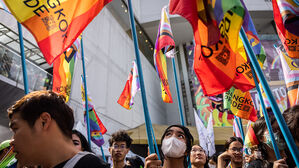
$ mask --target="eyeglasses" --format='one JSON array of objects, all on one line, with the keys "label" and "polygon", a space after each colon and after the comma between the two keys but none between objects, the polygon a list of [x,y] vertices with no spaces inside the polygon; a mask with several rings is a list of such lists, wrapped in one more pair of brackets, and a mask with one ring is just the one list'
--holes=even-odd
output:
[{"label": "eyeglasses", "polygon": [[235,152],[243,152],[243,148],[239,148],[234,147],[232,148],[229,149]]},{"label": "eyeglasses", "polygon": [[201,153],[205,153],[205,150],[201,149],[191,149],[191,153],[196,153],[197,152]]},{"label": "eyeglasses", "polygon": [[121,149],[122,150],[126,148],[126,145],[123,144],[121,145],[114,144],[116,145],[113,145],[113,148],[116,149]]}]

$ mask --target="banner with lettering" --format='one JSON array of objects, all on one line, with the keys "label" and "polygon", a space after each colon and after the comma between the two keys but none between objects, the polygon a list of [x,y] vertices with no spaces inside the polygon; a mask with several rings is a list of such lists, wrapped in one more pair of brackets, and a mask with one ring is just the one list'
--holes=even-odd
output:
[{"label": "banner with lettering", "polygon": [[7,6],[11,12],[19,22],[23,25],[32,33],[36,40],[40,49],[49,65],[50,63],[51,65],[55,58],[60,55],[68,48],[69,48],[86,27],[102,9],[106,4],[113,0],[57,0],[53,1],[45,0],[4,0]]}]

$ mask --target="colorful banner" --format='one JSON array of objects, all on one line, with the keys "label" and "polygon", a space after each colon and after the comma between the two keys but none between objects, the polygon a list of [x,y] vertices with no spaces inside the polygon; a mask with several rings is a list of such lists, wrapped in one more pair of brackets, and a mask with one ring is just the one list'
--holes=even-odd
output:
[{"label": "colorful banner", "polygon": [[137,62],[133,61],[133,67],[132,67],[128,78],[124,89],[121,94],[117,102],[119,104],[125,108],[129,110],[131,109],[133,104],[134,104],[134,97],[136,94],[140,89],[139,77],[136,63]]},{"label": "colorful banner", "polygon": [[154,55],[154,62],[156,70],[161,81],[161,87],[162,97],[163,101],[167,103],[171,103],[173,102],[169,86],[167,74],[167,67],[166,58],[165,54],[173,48],[174,48],[175,44],[174,42],[170,24],[166,10],[166,7],[163,7],[162,10],[161,14],[161,18],[155,46]]},{"label": "colorful banner", "polygon": [[243,92],[240,90],[233,87],[230,90],[224,93],[224,109],[228,109],[231,110],[234,115],[244,119],[253,121],[253,122],[257,120],[257,111],[255,110],[253,102],[250,94],[249,91],[245,92]]},{"label": "colorful banner", "polygon": [[81,54],[80,49],[80,44],[81,36],[79,36],[72,46],[65,51],[54,61],[53,66],[53,85],[52,90],[57,93],[61,94],[66,98],[66,102],[70,101],[69,100],[71,90],[71,86],[73,75],[74,70],[75,62],[79,54],[80,55]]},{"label": "colorful banner", "polygon": [[61,0],[52,1],[46,0],[29,0],[25,1],[15,0],[4,0],[7,6],[19,22],[23,25],[32,33],[36,40],[40,49],[48,63],[52,64],[56,57],[62,54],[65,50],[69,48],[85,28],[102,9],[106,4],[112,1],[112,0]]},{"label": "colorful banner", "polygon": [[256,136],[252,127],[253,123],[249,121],[247,127],[247,132],[245,138],[244,144],[245,148],[250,148],[254,146],[259,144],[259,142]]},{"label": "colorful banner", "polygon": [[299,58],[299,28],[298,30],[299,24],[299,4],[297,0],[272,0],[274,19],[274,20],[276,24],[276,29],[280,39],[289,57],[294,58]]},{"label": "colorful banner", "polygon": [[277,46],[276,49],[277,52],[280,57],[284,74],[285,81],[287,90],[288,97],[290,105],[291,106],[295,105],[299,103],[299,89],[298,91],[299,83],[299,60],[297,59],[293,59],[289,57],[282,46]]}]

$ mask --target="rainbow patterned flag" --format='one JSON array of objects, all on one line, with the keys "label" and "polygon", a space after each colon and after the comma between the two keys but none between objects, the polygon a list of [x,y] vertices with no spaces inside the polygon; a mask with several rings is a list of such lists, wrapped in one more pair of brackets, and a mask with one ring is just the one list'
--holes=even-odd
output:
[{"label": "rainbow patterned flag", "polygon": [[224,99],[223,108],[226,109],[230,109],[234,115],[247,120],[256,121],[257,119],[257,111],[255,110],[253,102],[250,94],[249,91],[245,92],[243,92],[240,90],[233,87],[228,91],[224,93]]},{"label": "rainbow patterned flag", "polygon": [[276,29],[280,39],[289,57],[294,58],[299,58],[299,42],[298,44],[299,38],[299,4],[298,0],[272,0],[273,10],[274,20],[276,24]]},{"label": "rainbow patterned flag", "polygon": [[25,1],[15,0],[4,0],[7,6],[16,19],[30,31],[36,39],[37,43],[47,62],[50,64],[60,55],[73,44],[73,43],[86,27],[93,19],[102,9],[106,5],[113,0],[58,0],[54,1],[44,0]]},{"label": "rainbow patterned flag", "polygon": [[80,52],[80,44],[81,36],[79,36],[72,46],[65,51],[54,61],[53,68],[53,85],[52,90],[57,93],[64,95],[66,99],[66,102],[68,102],[70,96],[72,79],[74,71],[75,62],[77,58],[81,53]]},{"label": "rainbow patterned flag", "polygon": [[162,97],[163,101],[167,103],[171,103],[173,102],[170,90],[168,81],[167,72],[166,53],[174,48],[175,44],[173,38],[173,36],[169,20],[168,15],[166,11],[166,7],[163,7],[162,10],[161,14],[161,18],[157,35],[156,44],[155,42],[154,58],[154,62],[156,70],[161,81],[161,87]]},{"label": "rainbow patterned flag", "polygon": [[119,104],[123,107],[129,110],[131,109],[133,104],[134,104],[134,97],[139,89],[140,91],[140,86],[138,72],[137,68],[136,63],[137,62],[133,61],[133,67],[132,67],[128,78],[124,89],[121,94],[117,102]]},{"label": "rainbow patterned flag", "polygon": [[290,107],[295,105],[299,103],[299,67],[295,60],[295,59],[288,57],[288,54],[287,54],[282,46],[275,46],[276,50],[277,51],[279,55],[281,60],[284,77],[287,89],[288,99],[289,99]]},{"label": "rainbow patterned flag", "polygon": [[247,127],[247,132],[245,138],[244,145],[246,148],[250,148],[254,146],[259,144],[259,142],[256,136],[252,127],[253,123],[250,121],[249,120]]},{"label": "rainbow patterned flag", "polygon": [[169,10],[171,14],[178,14],[187,19],[191,24],[193,29],[196,46],[195,46],[194,69],[202,87],[203,91],[206,96],[213,96],[224,92],[228,90],[233,86],[236,75],[236,53],[238,50],[239,32],[243,22],[244,12],[244,8],[239,0],[217,0],[213,1],[205,0],[202,1],[198,0],[170,0]]},{"label": "rainbow patterned flag", "polygon": [[233,136],[242,138],[240,130],[237,123],[238,122],[236,117],[234,117],[233,124]]}]

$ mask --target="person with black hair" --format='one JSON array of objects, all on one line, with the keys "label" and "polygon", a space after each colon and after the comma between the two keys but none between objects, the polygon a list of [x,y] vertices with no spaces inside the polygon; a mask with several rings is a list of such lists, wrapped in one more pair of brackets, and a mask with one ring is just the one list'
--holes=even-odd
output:
[{"label": "person with black hair", "polygon": [[[164,164],[163,163],[163,168],[186,168],[188,167],[187,158],[190,154],[192,146],[194,139],[189,130],[187,127],[180,125],[172,125],[167,128],[162,136],[161,141],[162,145],[161,147],[162,153],[162,157]],[[154,167],[160,167],[161,163],[156,154],[152,154],[145,158],[145,168]]]},{"label": "person with black hair", "polygon": [[241,168],[243,163],[243,141],[241,138],[237,137],[230,137],[228,141],[227,140],[224,146],[224,152],[218,156],[218,163],[217,168],[224,168],[228,166],[229,163],[232,168]]},{"label": "person with black hair", "polygon": [[209,168],[208,163],[208,156],[206,154],[204,149],[199,145],[193,145],[191,150],[190,155],[191,168]]},{"label": "person with black hair", "polygon": [[131,168],[131,166],[126,165],[125,162],[125,158],[130,149],[130,146],[133,140],[130,137],[124,130],[121,130],[112,134],[110,139],[109,140],[109,152],[110,152],[113,164],[113,168]]},{"label": "person with black hair", "polygon": [[84,136],[84,135],[80,133],[80,132],[76,130],[72,130],[72,139],[73,143],[76,147],[78,149],[81,151],[83,151],[92,152],[92,151],[88,142]]},{"label": "person with black hair", "polygon": [[128,166],[131,166],[133,168],[142,168],[144,167],[144,163],[140,157],[136,156],[132,157],[127,157],[126,160],[128,162],[126,162]]}]

